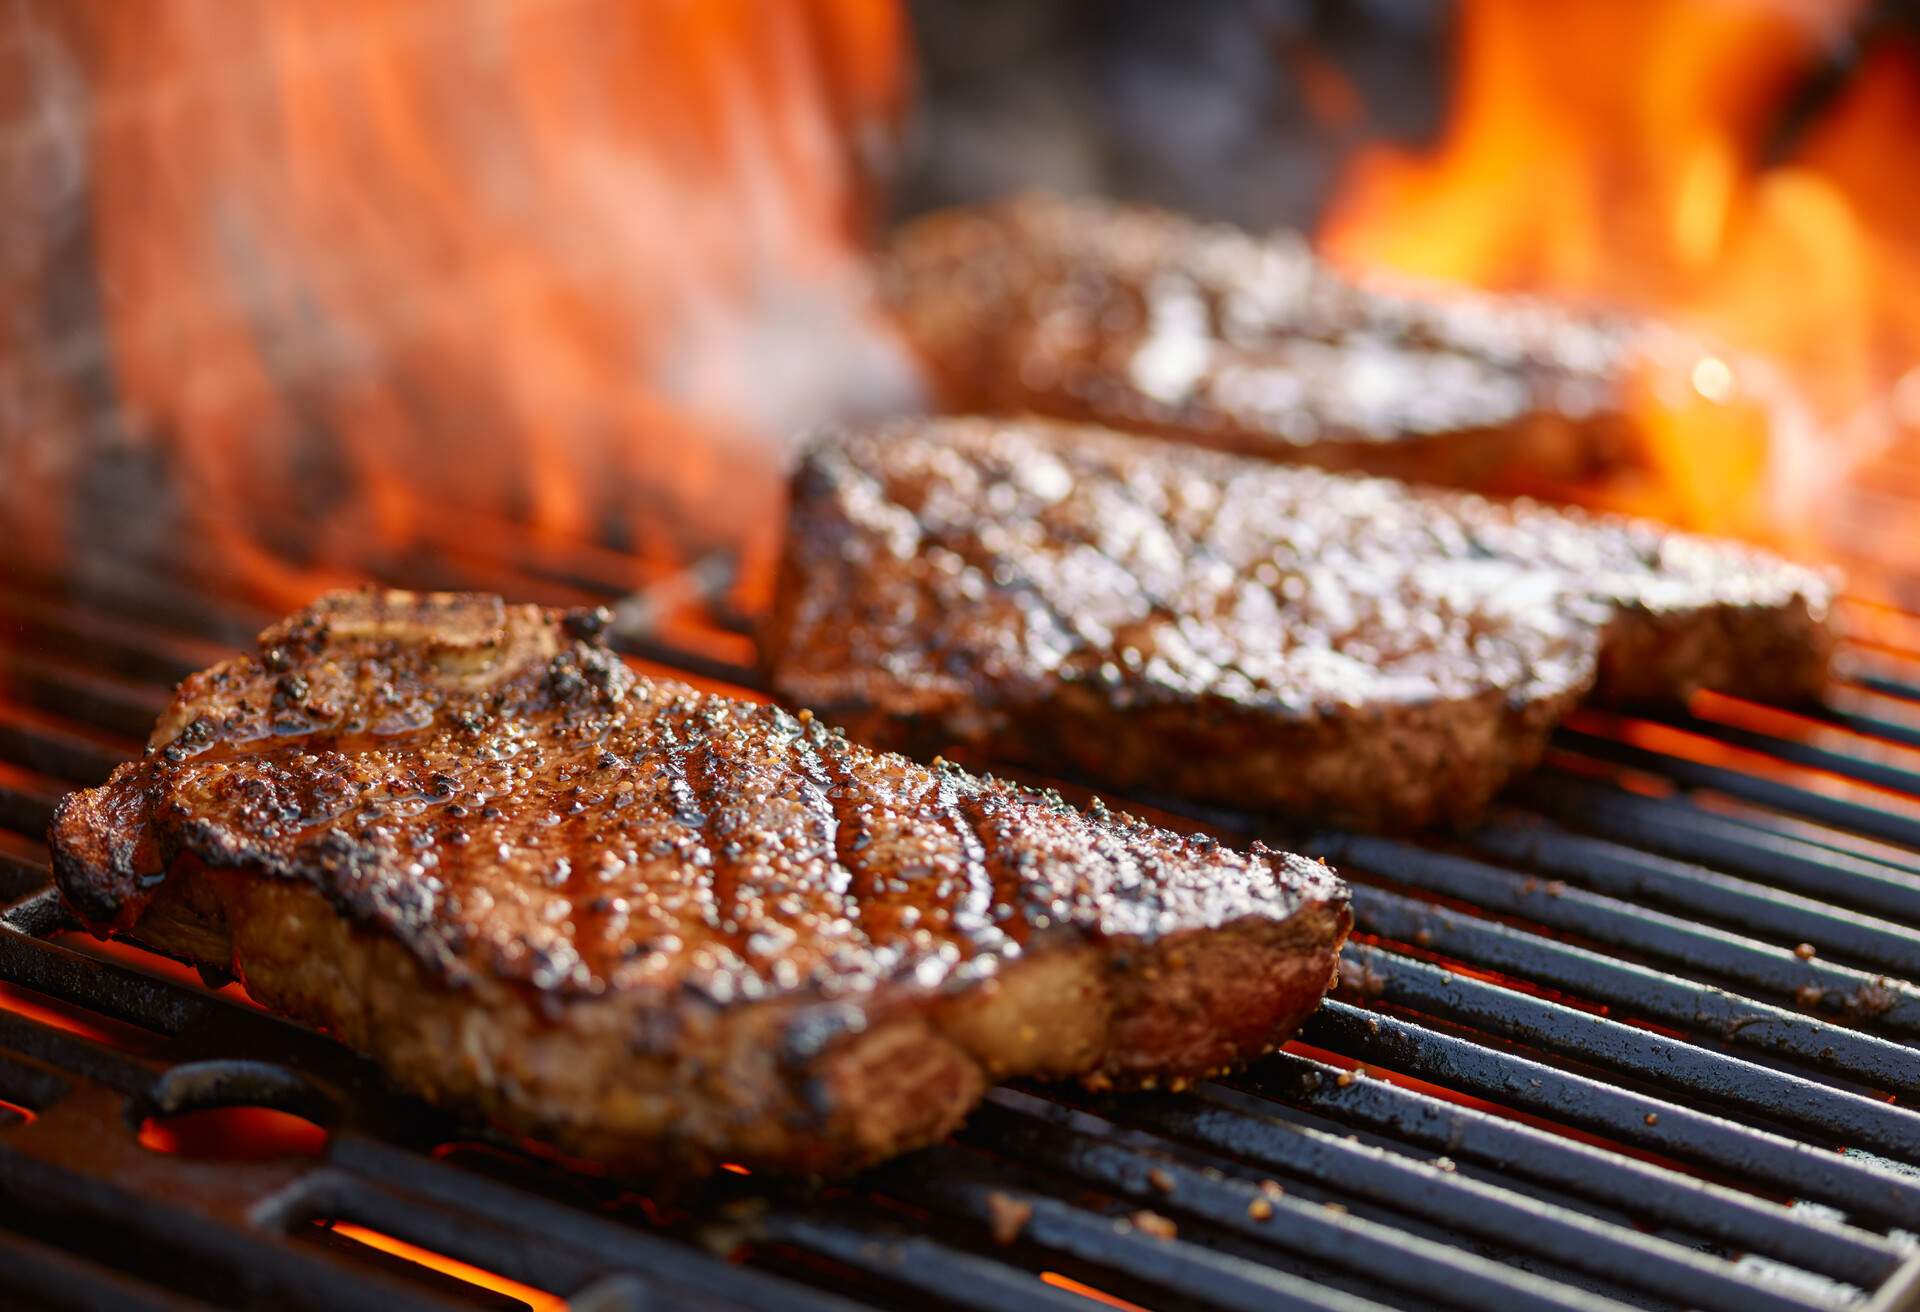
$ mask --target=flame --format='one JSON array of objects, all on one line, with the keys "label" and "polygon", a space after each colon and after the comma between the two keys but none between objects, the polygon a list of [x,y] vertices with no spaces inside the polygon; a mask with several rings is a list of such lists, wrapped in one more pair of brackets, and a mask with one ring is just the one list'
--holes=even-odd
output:
[{"label": "flame", "polygon": [[[1328,251],[1346,265],[1542,293],[1649,314],[1721,349],[1656,354],[1635,384],[1631,407],[1655,480],[1605,489],[1600,501],[1702,527],[1804,544],[1814,536],[1836,556],[1847,554],[1836,501],[1869,483],[1876,464],[1913,450],[1920,386],[1920,221],[1902,190],[1920,164],[1920,48],[1883,33],[1837,97],[1796,134],[1791,111],[1864,6],[1768,0],[1742,4],[1676,0],[1588,0],[1547,6],[1524,0],[1465,0],[1458,17],[1457,91],[1439,143],[1422,153],[1377,146],[1362,152],[1329,211],[1321,236]],[[1915,559],[1911,526],[1867,546]]]},{"label": "flame", "polygon": [[346,1221],[333,1221],[324,1224],[334,1233],[376,1250],[429,1269],[462,1282],[518,1301],[533,1312],[565,1312],[571,1304],[565,1299],[490,1271],[415,1245],[379,1231]]},{"label": "flame", "polygon": [[60,190],[0,187],[4,226],[32,279],[59,277],[63,235],[93,259],[98,323],[83,319],[71,343],[24,314],[0,327],[0,344],[45,393],[45,374],[71,381],[18,423],[0,403],[0,498],[39,543],[114,530],[112,522],[58,523],[72,496],[48,488],[76,475],[75,446],[162,471],[179,498],[165,541],[188,541],[267,601],[289,604],[422,544],[470,537],[498,518],[559,542],[602,539],[676,566],[705,548],[769,557],[783,475],[780,442],[886,368],[889,339],[867,318],[857,253],[871,165],[904,96],[905,32],[895,0],[303,0],[238,10],[181,0],[136,5],[28,0],[0,20],[0,52],[26,51],[19,96],[0,92],[0,115],[30,121]]}]

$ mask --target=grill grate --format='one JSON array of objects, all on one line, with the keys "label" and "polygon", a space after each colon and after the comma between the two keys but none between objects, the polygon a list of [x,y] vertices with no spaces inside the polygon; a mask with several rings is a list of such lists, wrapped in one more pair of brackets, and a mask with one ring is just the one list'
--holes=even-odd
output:
[{"label": "grill grate", "polygon": [[[1585,714],[1483,829],[1440,841],[1328,833],[1291,841],[1340,864],[1354,880],[1357,929],[1340,992],[1283,1053],[1187,1094],[1106,1097],[1058,1087],[1002,1087],[954,1140],[851,1181],[807,1190],[729,1176],[689,1197],[654,1197],[486,1136],[388,1090],[368,1063],[168,961],[74,935],[49,891],[42,832],[55,799],[134,753],[173,682],[247,640],[263,623],[221,579],[125,575],[0,581],[0,896],[11,903],[0,938],[0,1286],[8,1299],[58,1307],[623,1308],[1175,1308],[1920,1309],[1920,751],[1920,655],[1876,646],[1824,707],[1768,713],[1720,700],[1656,720]],[[745,634],[704,606],[726,581],[724,562],[708,561],[619,602],[619,640],[639,663],[751,693],[756,686]],[[624,596],[631,569],[608,554],[504,548],[488,537],[391,570],[414,586],[475,587],[563,605]],[[217,1162],[142,1146],[144,1118],[235,1104],[275,1108],[327,1126],[323,1155]],[[450,1278],[344,1238],[370,1230],[467,1265]],[[1141,810],[1245,839],[1259,831],[1243,818],[1138,798]],[[1132,1219],[1144,1209],[1175,1221],[1177,1237],[1156,1237]],[[1017,1238],[995,1243],[994,1220],[1024,1211]]]}]

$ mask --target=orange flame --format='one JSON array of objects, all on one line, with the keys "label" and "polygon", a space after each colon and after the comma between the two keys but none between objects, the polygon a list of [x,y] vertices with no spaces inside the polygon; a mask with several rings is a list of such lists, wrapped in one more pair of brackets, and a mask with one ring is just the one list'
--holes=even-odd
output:
[{"label": "orange flame", "polygon": [[[1438,146],[1423,154],[1383,148],[1363,152],[1324,224],[1324,245],[1342,263],[1496,287],[1539,291],[1652,314],[1726,347],[1729,356],[1685,354],[1681,373],[1656,360],[1640,381],[1635,409],[1658,487],[1609,489],[1612,502],[1700,526],[1775,538],[1811,532],[1814,513],[1830,523],[1820,538],[1839,555],[1853,547],[1830,528],[1849,473],[1858,489],[1872,463],[1903,447],[1911,460],[1920,374],[1920,224],[1902,190],[1920,164],[1920,50],[1887,36],[1777,162],[1767,157],[1783,139],[1786,109],[1862,7],[1852,1],[1816,6],[1780,0],[1741,4],[1672,0],[1585,0],[1548,6],[1524,0],[1466,0],[1459,13],[1456,97]],[[1910,564],[1916,543],[1898,542]]]},{"label": "orange flame", "polygon": [[467,1284],[516,1300],[534,1312],[565,1312],[571,1304],[565,1299],[493,1272],[418,1246],[379,1231],[346,1221],[334,1221],[326,1224],[334,1233],[378,1251],[424,1267]]},{"label": "orange flame", "polygon": [[[78,387],[47,399],[33,425],[0,425],[0,479],[41,541],[58,542],[47,480],[75,465],[67,451],[92,417],[113,445],[154,456],[184,496],[179,533],[274,602],[294,600],[419,543],[471,535],[502,518],[568,542],[606,536],[673,564],[712,547],[766,556],[782,480],[781,441],[886,369],[889,339],[867,318],[857,255],[872,145],[888,130],[904,92],[905,34],[895,0],[294,0],[269,6],[29,0],[0,21],[0,48],[31,51],[37,71],[0,108],[38,129],[76,204],[10,186],[0,212],[10,239],[48,242],[37,278],[58,267],[50,228],[81,228],[95,260],[112,404],[91,415]],[[11,355],[31,366],[56,348],[32,331],[34,354]]]}]

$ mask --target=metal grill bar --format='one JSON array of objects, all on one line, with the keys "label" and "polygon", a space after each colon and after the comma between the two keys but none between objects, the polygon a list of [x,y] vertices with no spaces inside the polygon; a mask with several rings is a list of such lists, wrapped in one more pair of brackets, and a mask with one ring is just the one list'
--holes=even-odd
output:
[{"label": "metal grill bar", "polygon": [[1673,799],[1654,799],[1600,787],[1553,771],[1545,771],[1518,786],[1515,794],[1567,825],[1606,832],[1622,843],[1742,873],[1803,894],[1820,896],[1894,920],[1920,923],[1920,878],[1884,863],[1827,848],[1789,836],[1764,832]]},{"label": "metal grill bar", "polygon": [[1880,694],[1906,701],[1920,702],[1920,680],[1911,680],[1856,670],[1849,674],[1850,680],[1861,687]]},{"label": "metal grill bar", "polygon": [[115,765],[130,758],[130,744],[66,725],[49,723],[16,707],[0,704],[0,758],[39,774],[75,784],[92,784],[105,779]]},{"label": "metal grill bar", "polygon": [[1363,835],[1320,836],[1301,845],[1305,851],[1359,871],[1389,874],[1394,882],[1430,891],[1491,912],[1524,918],[1532,923],[1732,980],[1769,994],[1846,1013],[1873,1027],[1904,1034],[1920,1034],[1920,991],[1908,983],[1797,955],[1794,951],[1577,888],[1555,887],[1550,882],[1450,854],[1430,851],[1396,840]]},{"label": "metal grill bar", "polygon": [[121,563],[89,561],[84,579],[48,577],[17,567],[3,585],[9,594],[21,598],[21,609],[29,615],[83,615],[86,622],[110,626],[98,632],[102,638],[116,629],[127,643],[135,630],[146,630],[146,636],[165,635],[164,644],[190,643],[218,648],[227,653],[248,647],[273,616],[232,599],[242,594],[233,590],[194,587],[175,574],[138,569]]},{"label": "metal grill bar", "polygon": [[0,1194],[19,1207],[58,1207],[74,1217],[135,1234],[222,1270],[229,1280],[306,1303],[366,1312],[391,1312],[395,1309],[455,1312],[464,1305],[431,1295],[370,1270],[351,1271],[291,1244],[273,1242],[245,1228],[225,1224],[184,1207],[154,1206],[150,1200],[98,1176],[81,1177],[55,1163],[40,1161],[10,1149],[0,1148]]},{"label": "metal grill bar", "polygon": [[169,700],[163,689],[81,669],[47,659],[0,650],[0,682],[4,682],[9,695],[43,711],[64,715],[96,728],[135,741],[143,740]]},{"label": "metal grill bar", "polygon": [[1920,878],[1920,859],[1902,847],[1826,825],[1754,806],[1708,792],[1695,792],[1666,799],[1670,806],[1700,810],[1762,837],[1791,839],[1808,845],[1814,852],[1861,858],[1902,878]]},{"label": "metal grill bar", "polygon": [[545,1289],[576,1289],[588,1285],[602,1269],[599,1263],[548,1236],[533,1235],[474,1214],[470,1209],[453,1210],[430,1199],[383,1188],[337,1170],[322,1169],[309,1174],[290,1190],[261,1204],[258,1213],[274,1229],[290,1234],[318,1221],[347,1221],[441,1253],[485,1252],[487,1268],[518,1282]]},{"label": "metal grill bar", "polygon": [[1858,1214],[1897,1222],[1920,1214],[1920,1178],[1895,1176],[1851,1159],[1698,1111],[1657,1096],[1627,1089],[1397,1019],[1330,1000],[1301,1032],[1305,1041],[1596,1132],[1649,1150],[1714,1166],[1730,1176],[1762,1181],[1787,1194],[1813,1198]]},{"label": "metal grill bar", "polygon": [[1555,734],[1555,743],[1587,757],[1668,777],[1687,786],[1713,789],[1738,798],[1909,847],[1920,846],[1920,821],[1909,815],[1811,791],[1801,787],[1719,766],[1662,754],[1631,744],[1564,727]]},{"label": "metal grill bar", "polygon": [[[0,1041],[11,1055],[35,1063],[23,1068],[18,1062],[9,1069],[32,1078],[55,1070],[130,1096],[148,1088],[156,1073],[153,1067],[70,1032],[12,1015],[0,1016]],[[10,1080],[13,1090],[24,1094],[35,1092],[24,1080]]]},{"label": "metal grill bar", "polygon": [[1708,919],[1739,924],[1750,931],[1790,941],[1806,941],[1855,961],[1920,978],[1920,938],[1903,926],[1735,877],[1633,850],[1611,841],[1580,835],[1538,819],[1489,823],[1472,833],[1472,846],[1505,860],[1521,863],[1536,871],[1569,879],[1593,890],[1638,903],[1651,902]]},{"label": "metal grill bar", "polygon": [[1878,788],[1910,796],[1920,792],[1920,774],[1852,753],[1843,752],[1770,734],[1716,720],[1701,719],[1689,715],[1650,711],[1641,713],[1645,720],[1766,755],[1788,763],[1823,771]]},{"label": "metal grill bar", "polygon": [[208,1020],[216,1003],[145,975],[38,938],[67,924],[60,912],[56,893],[47,889],[8,911],[3,922],[13,933],[0,933],[0,973],[7,981],[81,1006],[98,1015],[172,1036]]},{"label": "metal grill bar", "polygon": [[1698,984],[1643,966],[1410,899],[1379,888],[1363,885],[1353,889],[1357,927],[1363,932],[1504,972],[1520,973],[1533,982],[1624,1010],[1629,1014],[1705,1031],[1726,1044],[1750,1046],[1799,1060],[1809,1066],[1849,1075],[1871,1086],[1911,1095],[1920,1094],[1920,1064],[1911,1048],[1720,989]]},{"label": "metal grill bar", "polygon": [[[1916,1050],[1893,1039],[1920,1033],[1920,989],[1859,967],[1914,973],[1920,861],[1891,846],[1920,829],[1905,813],[1571,731],[1561,748],[1777,811],[1746,819],[1547,770],[1517,795],[1553,820],[1514,811],[1467,843],[1533,874],[1403,841],[1328,834],[1311,845],[1361,875],[1355,901],[1361,930],[1401,946],[1356,946],[1354,1001],[1330,1003],[1304,1037],[1337,1061],[1363,1061],[1426,1083],[1412,1089],[1288,1052],[1191,1096],[1062,1101],[1059,1091],[997,1090],[955,1147],[915,1155],[819,1205],[781,1197],[766,1211],[704,1210],[662,1235],[425,1156],[420,1123],[420,1109],[379,1091],[362,1064],[321,1040],[208,995],[45,940],[64,926],[51,899],[29,898],[0,932],[0,980],[154,1038],[131,1049],[22,1014],[0,1013],[0,1099],[60,1117],[151,1098],[183,1060],[269,1052],[295,1088],[322,1083],[346,1110],[323,1163],[193,1224],[242,1228],[268,1288],[294,1289],[304,1262],[331,1267],[345,1306],[445,1306],[444,1298],[292,1237],[319,1219],[353,1219],[544,1289],[599,1289],[631,1278],[649,1307],[848,1308],[916,1296],[964,1306],[1086,1307],[1085,1299],[1036,1278],[1048,1264],[1141,1301],[1229,1307],[1425,1306],[1835,1308],[1896,1296],[1915,1252],[1876,1229],[1920,1215],[1920,1182],[1782,1135],[1782,1128],[1920,1165],[1915,1113],[1877,1098],[1920,1090]],[[0,882],[21,891],[45,880],[45,850],[30,837],[63,786],[94,781],[142,740],[168,683],[267,619],[187,586],[147,588],[128,576],[81,596],[25,580],[0,583],[0,621],[16,634],[1,660],[0,832]],[[632,655],[721,684],[755,687],[737,632],[646,629],[716,587],[722,568],[621,607],[615,642]],[[438,582],[535,593],[570,604],[603,595],[620,562],[528,561],[492,546],[437,558]],[[1718,722],[1684,718],[1669,726],[1865,784],[1897,782],[1869,757],[1812,758],[1770,734],[1734,741]],[[995,1196],[1034,1207],[1017,1242],[1000,1249],[987,1238]],[[109,1174],[100,1213],[179,1206],[164,1193],[130,1193]],[[1546,988],[1696,1037],[1662,1035],[1532,994]],[[1293,1184],[1270,1221],[1249,1214],[1260,1169]],[[1121,1215],[1139,1205],[1180,1217],[1178,1239],[1143,1235]],[[1703,1246],[1751,1252],[1810,1275],[1776,1282]],[[176,1243],[216,1266],[231,1254],[185,1228]],[[1409,895],[1417,891],[1525,922],[1511,925]],[[44,1126],[0,1130],[0,1149],[37,1142]],[[1782,1205],[1780,1193],[1822,1200],[1846,1216]],[[1619,1150],[1704,1165],[1712,1181]],[[1448,963],[1498,971],[1512,986],[1459,975]],[[1443,1090],[1493,1101],[1488,1109],[1447,1100]],[[1804,961],[1790,947],[1804,938],[1822,954]],[[1195,816],[1249,833],[1241,817]],[[83,1196],[99,1182],[71,1167]]]},{"label": "metal grill bar", "polygon": [[10,629],[16,643],[42,653],[81,660],[93,668],[129,679],[169,686],[228,655],[231,650],[220,643],[203,641],[170,629],[139,623],[117,612],[112,619],[42,596],[27,595],[0,585],[0,618]]},{"label": "metal grill bar", "polygon": [[49,1245],[0,1229],[0,1288],[36,1306],[80,1309],[84,1312],[198,1312],[205,1304],[176,1295],[103,1266],[80,1259]]},{"label": "metal grill bar", "polygon": [[1898,1154],[1920,1142],[1920,1115],[1896,1106],[1475,979],[1362,943],[1350,948],[1350,964],[1366,981],[1366,994],[1385,1005],[1419,1010],[1492,1035],[1568,1055],[1665,1088],[1679,1090],[1811,1132],[1814,1137]]},{"label": "metal grill bar", "polygon": [[[1294,1195],[1271,1199],[1255,1183],[1208,1174],[1163,1157],[1164,1142],[1014,1091],[994,1094],[993,1109],[1021,1113],[1022,1121],[985,1113],[967,1134],[1025,1163],[1041,1165],[1157,1207],[1174,1210],[1367,1276],[1413,1295],[1464,1307],[1532,1307],[1589,1310],[1619,1305],[1548,1280]],[[1437,1221],[1456,1234],[1463,1228],[1457,1216],[1487,1199],[1495,1200],[1485,1221],[1470,1232],[1503,1248],[1529,1252],[1582,1271],[1657,1293],[1672,1294],[1682,1285],[1701,1295],[1704,1307],[1733,1306],[1732,1296],[1749,1296],[1738,1282],[1725,1282],[1718,1264],[1683,1253],[1657,1251],[1658,1241],[1609,1250],[1614,1236],[1574,1213],[1545,1211],[1544,1205],[1485,1187],[1489,1192],[1463,1201],[1456,1176],[1441,1181],[1435,1193],[1454,1192],[1452,1219],[1384,1187],[1372,1200]],[[1532,1202],[1531,1230],[1509,1231],[1503,1224],[1528,1211]],[[1248,1210],[1262,1200],[1275,1210],[1271,1220],[1256,1220]],[[1791,1299],[1777,1306],[1803,1309],[1808,1303]],[[1586,1245],[1576,1254],[1571,1238],[1578,1233]],[[1638,1265],[1637,1280],[1619,1278]]]},{"label": "metal grill bar", "polygon": [[[1269,1115],[1274,1110],[1225,1088],[1208,1088],[1198,1097],[1180,1101],[1160,1100],[1125,1111],[1124,1121],[1217,1150],[1277,1172],[1310,1180],[1329,1190],[1414,1216],[1503,1248],[1518,1248],[1618,1285],[1691,1305],[1737,1309],[1755,1291],[1730,1274],[1726,1264],[1665,1240],[1597,1222],[1594,1217],[1381,1147]],[[1806,1302],[1789,1300],[1774,1306],[1805,1307]]]},{"label": "metal grill bar", "polygon": [[[1736,1248],[1768,1252],[1805,1269],[1869,1288],[1898,1267],[1906,1250],[1874,1233],[1808,1216],[1795,1216],[1745,1194],[1630,1157],[1379,1079],[1340,1080],[1341,1069],[1291,1053],[1280,1053],[1237,1079],[1234,1088],[1251,1090],[1281,1106],[1298,1107],[1358,1127],[1542,1184],[1574,1197],[1594,1199],[1627,1215],[1641,1217]],[[1243,1141],[1251,1131],[1239,1130],[1222,1147]],[[1261,1114],[1282,1114],[1270,1106]]]},{"label": "metal grill bar", "polygon": [[58,782],[34,771],[0,763],[0,825],[21,833],[44,833],[52,817],[55,805],[67,790]]},{"label": "metal grill bar", "polygon": [[40,842],[0,828],[0,900],[11,901],[23,896],[46,881],[49,865],[47,851]]},{"label": "metal grill bar", "polygon": [[[352,1176],[352,1185],[337,1182],[345,1192],[316,1199],[295,1196],[279,1205],[287,1210],[272,1214],[274,1221],[312,1215],[316,1201],[325,1210],[357,1210],[366,1205],[368,1185],[381,1186],[506,1230],[523,1232],[529,1244],[556,1246],[590,1258],[600,1267],[645,1274],[650,1294],[656,1289],[692,1298],[690,1307],[717,1300],[733,1307],[779,1312],[850,1312],[855,1305],[833,1295],[807,1289],[746,1268],[713,1261],[709,1254],[465,1172],[453,1169],[360,1133],[337,1134],[330,1153],[330,1163]],[[442,1234],[440,1238],[456,1256],[470,1249],[467,1237]],[[482,1245],[472,1247],[473,1260],[491,1262],[492,1250]]]},{"label": "metal grill bar", "polygon": [[1830,706],[1817,706],[1802,709],[1811,717],[1825,723],[1871,739],[1877,739],[1912,748],[1920,748],[1920,726],[1855,709]]},{"label": "metal grill bar", "polygon": [[755,1231],[765,1242],[782,1243],[817,1252],[937,1298],[946,1298],[963,1289],[979,1298],[980,1305],[1015,1312],[1090,1312],[1085,1297],[1041,1283],[1021,1268],[939,1244],[896,1225],[879,1224],[863,1216],[816,1210],[811,1212],[778,1212],[761,1219]]},{"label": "metal grill bar", "polygon": [[990,1224],[995,1197],[1032,1209],[1021,1233],[1024,1240],[1218,1306],[1252,1312],[1283,1308],[1303,1312],[1384,1312],[1383,1305],[1231,1254],[1187,1242],[1148,1236],[1131,1221],[1096,1215],[1046,1194],[1008,1184],[978,1172],[973,1164],[944,1149],[928,1150],[938,1169],[914,1173],[912,1177],[890,1176],[908,1198],[984,1225]]},{"label": "metal grill bar", "polygon": [[1898,1274],[1889,1280],[1868,1303],[1864,1312],[1909,1312],[1916,1307],[1920,1307],[1920,1264],[1909,1264]]}]

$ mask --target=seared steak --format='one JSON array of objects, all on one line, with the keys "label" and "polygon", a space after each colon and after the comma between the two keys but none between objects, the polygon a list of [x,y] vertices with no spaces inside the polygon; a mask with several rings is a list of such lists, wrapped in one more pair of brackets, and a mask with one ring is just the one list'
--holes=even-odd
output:
[{"label": "seared steak", "polygon": [[1096,782],[1374,828],[1470,820],[1509,777],[1536,762],[1551,729],[1580,700],[1678,699],[1701,687],[1768,699],[1796,698],[1822,683],[1830,647],[1827,579],[1757,551],[1630,521],[1263,462],[1042,420],[908,421],[819,441],[798,471],[777,603],[763,634],[763,653],[777,690],[875,742],[923,752],[961,746],[998,758],[1069,768]]},{"label": "seared steak", "polygon": [[1055,796],[863,749],[811,717],[638,676],[595,640],[595,615],[562,616],[487,596],[336,593],[263,634],[258,652],[188,678],[141,760],[61,804],[50,837],[63,895],[88,924],[239,975],[260,1002],[331,1031],[423,1096],[622,1169],[702,1171],[722,1160],[808,1173],[850,1170],[947,1134],[997,1078],[1027,1074],[1127,1085],[1178,1084],[1269,1050],[1318,1004],[1350,922],[1343,885],[1320,864],[1256,846],[1246,854],[1098,808],[1085,814]]},{"label": "seared steak", "polygon": [[1644,336],[1622,324],[1574,315],[1537,300],[1448,289],[1420,296],[1359,283],[1320,261],[1296,233],[1262,237],[1149,209],[1091,200],[1030,197],[992,206],[935,213],[903,228],[881,262],[883,292],[949,411],[980,413],[1038,413],[1164,435],[1266,458],[1484,489],[1509,475],[1563,481],[1619,460],[1629,447],[1622,392],[1627,361]]}]

